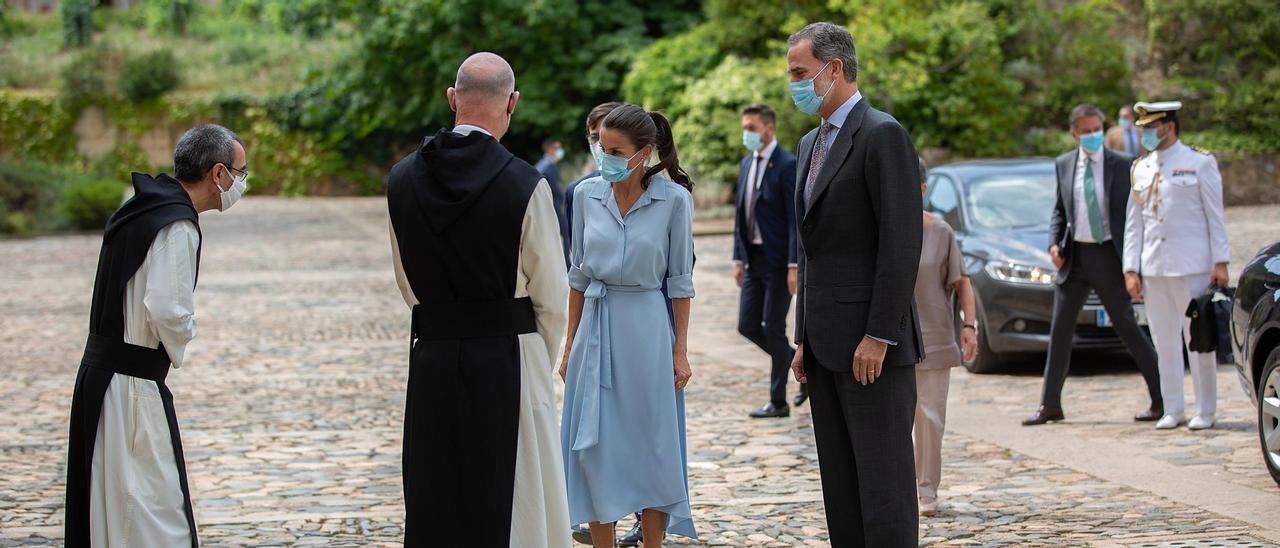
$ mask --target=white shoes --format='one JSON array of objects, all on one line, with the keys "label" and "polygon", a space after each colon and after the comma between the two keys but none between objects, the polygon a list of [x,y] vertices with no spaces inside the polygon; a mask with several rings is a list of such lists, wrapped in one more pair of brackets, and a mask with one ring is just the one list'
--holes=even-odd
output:
[{"label": "white shoes", "polygon": [[1209,429],[1213,427],[1215,423],[1215,419],[1214,415],[1198,415],[1193,417],[1188,424],[1189,429],[1194,430],[1198,430]]},{"label": "white shoes", "polygon": [[922,497],[919,502],[920,504],[920,515],[925,516],[933,516],[937,514],[938,510],[938,504],[936,500]]},{"label": "white shoes", "polygon": [[1172,429],[1176,428],[1185,422],[1185,415],[1178,415],[1166,414],[1156,423],[1156,428],[1162,430]]}]

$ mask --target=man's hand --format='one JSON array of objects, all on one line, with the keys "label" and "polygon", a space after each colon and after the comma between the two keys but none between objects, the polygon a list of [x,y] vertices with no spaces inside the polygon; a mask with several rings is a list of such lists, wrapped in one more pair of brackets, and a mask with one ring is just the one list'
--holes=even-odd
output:
[{"label": "man's hand", "polygon": [[978,348],[976,328],[968,327],[963,327],[961,331],[960,342],[963,360],[967,362],[972,360],[976,357]]},{"label": "man's hand", "polygon": [[791,368],[796,381],[800,383],[807,383],[807,376],[804,369],[803,356],[803,345],[798,345],[797,347],[791,364]]},{"label": "man's hand", "polygon": [[740,262],[735,262],[734,278],[736,283],[737,287],[742,288],[743,279],[745,274],[745,268],[744,263]]},{"label": "man's hand", "polygon": [[885,355],[888,345],[882,342],[865,335],[855,351],[852,367],[854,378],[864,386],[874,382],[881,374]]},{"label": "man's hand", "polygon": [[1056,268],[1061,269],[1065,263],[1065,260],[1061,257],[1060,250],[1059,246],[1055,245],[1050,247],[1049,252],[1052,261]]},{"label": "man's hand", "polygon": [[1144,302],[1143,299],[1142,282],[1140,276],[1135,272],[1124,272],[1126,290],[1134,303],[1140,303]]},{"label": "man's hand", "polygon": [[1217,263],[1214,268],[1212,275],[1212,281],[1220,288],[1227,288],[1230,282],[1227,267],[1227,263]]},{"label": "man's hand", "polygon": [[798,287],[798,267],[789,267],[787,275],[787,283],[789,291],[792,296],[796,295]]}]

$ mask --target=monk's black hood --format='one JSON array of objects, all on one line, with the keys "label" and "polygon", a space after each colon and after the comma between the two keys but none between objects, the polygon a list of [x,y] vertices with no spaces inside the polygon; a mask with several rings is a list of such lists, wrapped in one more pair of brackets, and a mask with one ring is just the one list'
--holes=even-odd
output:
[{"label": "monk's black hood", "polygon": [[135,194],[127,201],[109,218],[104,231],[104,240],[109,240],[127,223],[152,210],[169,205],[180,205],[195,210],[189,195],[179,181],[163,173],[153,177],[146,174],[134,172],[131,176]]},{"label": "monk's black hood", "polygon": [[426,139],[420,149],[417,169],[422,175],[422,184],[414,188],[420,205],[428,212],[427,218],[432,232],[438,233],[446,229],[465,214],[470,207],[493,183],[514,156],[489,135],[476,131],[464,136],[447,130],[441,130],[435,135]]}]

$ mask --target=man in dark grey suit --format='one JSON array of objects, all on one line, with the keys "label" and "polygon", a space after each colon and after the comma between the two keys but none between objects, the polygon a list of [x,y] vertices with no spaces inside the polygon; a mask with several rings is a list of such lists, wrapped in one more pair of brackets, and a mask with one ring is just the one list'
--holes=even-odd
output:
[{"label": "man in dark grey suit", "polygon": [[1163,411],[1157,365],[1157,356],[1151,341],[1138,325],[1130,298],[1125,289],[1122,262],[1126,208],[1130,194],[1130,169],[1133,157],[1103,147],[1105,114],[1095,106],[1081,103],[1069,115],[1071,133],[1080,146],[1056,159],[1057,198],[1051,222],[1050,256],[1058,270],[1055,279],[1055,297],[1041,403],[1037,412],[1022,422],[1027,427],[1065,419],[1061,401],[1061,392],[1067,375],[1077,319],[1091,288],[1096,292],[1116,331],[1137,363],[1147,385],[1151,403],[1149,408],[1135,415],[1135,421],[1154,421],[1161,418]]},{"label": "man in dark grey suit", "polygon": [[798,382],[808,383],[830,539],[833,546],[917,546],[918,517],[911,432],[916,398],[914,367],[924,354],[913,299],[922,239],[919,159],[906,131],[892,116],[870,107],[857,87],[858,65],[852,37],[842,26],[815,22],[789,37],[787,55],[793,101],[802,112],[822,115],[822,125],[800,140],[796,199],[799,247],[796,352],[792,367]]}]

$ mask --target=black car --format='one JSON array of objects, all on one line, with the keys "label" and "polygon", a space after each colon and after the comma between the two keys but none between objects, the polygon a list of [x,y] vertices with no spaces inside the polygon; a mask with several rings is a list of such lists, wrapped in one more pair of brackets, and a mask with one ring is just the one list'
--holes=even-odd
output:
[{"label": "black car", "polygon": [[[979,349],[977,360],[964,365],[975,374],[1001,370],[1012,358],[1047,351],[1054,296],[1053,281],[1056,270],[1048,254],[1049,224],[1056,198],[1056,177],[1053,159],[1028,159],[965,162],[940,166],[929,171],[924,209],[940,215],[955,231],[976,296]],[[1124,349],[1098,297],[1091,292],[1077,321],[1074,349]],[[1139,324],[1146,324],[1145,308],[1134,305]]]},{"label": "black car", "polygon": [[1259,433],[1264,460],[1274,480],[1280,485],[1280,242],[1260,251],[1244,268],[1239,278],[1232,307],[1231,336],[1235,364],[1243,387],[1257,405]]}]

